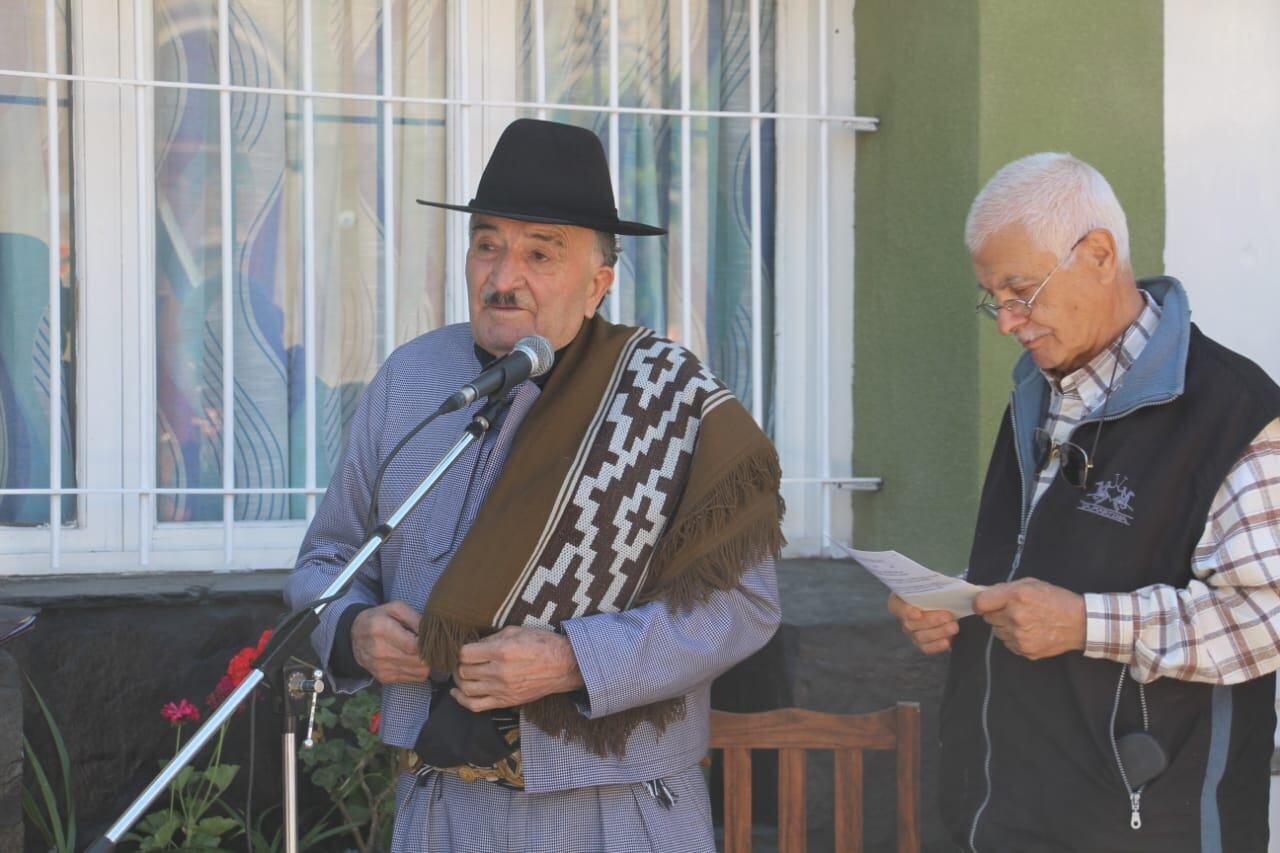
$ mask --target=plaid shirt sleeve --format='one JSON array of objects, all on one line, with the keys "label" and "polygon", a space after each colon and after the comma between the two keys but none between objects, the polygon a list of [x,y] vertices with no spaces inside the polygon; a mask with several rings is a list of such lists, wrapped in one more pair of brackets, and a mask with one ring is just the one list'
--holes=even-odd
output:
[{"label": "plaid shirt sleeve", "polygon": [[1132,676],[1143,683],[1162,677],[1223,684],[1239,683],[1280,669],[1280,418],[1266,425],[1229,473],[1214,498],[1204,530],[1192,560],[1193,580],[1184,588],[1153,584],[1130,593],[1086,594],[1086,656],[1129,663]]}]

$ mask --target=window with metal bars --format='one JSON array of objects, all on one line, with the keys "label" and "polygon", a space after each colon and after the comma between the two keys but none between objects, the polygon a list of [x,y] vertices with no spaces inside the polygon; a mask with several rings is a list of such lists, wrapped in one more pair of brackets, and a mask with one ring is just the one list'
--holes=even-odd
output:
[{"label": "window with metal bars", "polygon": [[[848,395],[852,328],[851,240],[853,133],[874,129],[874,120],[853,116],[853,94],[828,82],[852,77],[852,3],[781,4],[773,0],[290,0],[134,0],[109,9],[63,0],[18,0],[22,24],[0,39],[0,108],[4,109],[0,217],[0,372],[0,531],[0,571],[39,572],[285,566],[342,452],[346,427],[364,385],[393,347],[444,323],[465,321],[464,218],[413,204],[417,197],[466,201],[500,129],[516,117],[534,115],[591,127],[607,146],[621,215],[666,225],[668,238],[623,241],[619,277],[605,308],[612,319],[654,327],[700,354],[778,441],[788,485],[793,541],[818,543],[849,524],[837,487],[868,485],[850,476]],[[60,400],[56,429],[49,418],[50,399]]]}]

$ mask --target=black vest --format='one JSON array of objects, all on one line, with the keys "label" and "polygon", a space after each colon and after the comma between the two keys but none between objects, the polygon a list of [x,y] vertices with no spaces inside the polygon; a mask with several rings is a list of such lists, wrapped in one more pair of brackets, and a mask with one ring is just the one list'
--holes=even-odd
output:
[{"label": "black vest", "polygon": [[[1142,829],[1131,830],[1129,800],[1112,751],[1110,717],[1123,665],[1072,653],[1034,662],[1010,653],[979,617],[964,618],[954,644],[942,711],[941,810],[950,835],[966,849],[979,810],[975,848],[981,851],[1200,851],[1202,830],[1226,851],[1265,851],[1268,835],[1269,764],[1275,720],[1273,675],[1228,688],[1161,678],[1145,687],[1151,731],[1170,757],[1167,770],[1147,786],[1141,797]],[[1087,492],[1055,478],[1029,517],[1023,551],[1014,577],[1035,577],[1080,593],[1123,592],[1158,583],[1184,588],[1192,578],[1190,562],[1216,491],[1253,438],[1280,413],[1280,390],[1258,366],[1205,337],[1192,325],[1184,394],[1165,403],[1138,408],[1103,427]],[[983,486],[968,579],[981,585],[1010,579],[1022,522],[1022,484],[1008,411]],[[1137,684],[1126,676],[1115,730],[1119,735],[1143,729]],[[1088,449],[1099,425],[1089,422],[1077,428],[1072,440]]]}]

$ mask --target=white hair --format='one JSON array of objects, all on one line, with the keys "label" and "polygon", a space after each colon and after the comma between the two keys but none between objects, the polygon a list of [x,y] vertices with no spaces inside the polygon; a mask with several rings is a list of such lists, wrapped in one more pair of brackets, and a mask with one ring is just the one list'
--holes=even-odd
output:
[{"label": "white hair", "polygon": [[965,242],[970,254],[975,254],[994,233],[1011,224],[1020,223],[1039,247],[1062,256],[1084,235],[1093,229],[1107,229],[1114,238],[1120,267],[1130,269],[1129,240],[1126,217],[1108,181],[1095,168],[1067,153],[1044,152],[1023,157],[1004,166],[988,181],[972,203],[965,225]]}]

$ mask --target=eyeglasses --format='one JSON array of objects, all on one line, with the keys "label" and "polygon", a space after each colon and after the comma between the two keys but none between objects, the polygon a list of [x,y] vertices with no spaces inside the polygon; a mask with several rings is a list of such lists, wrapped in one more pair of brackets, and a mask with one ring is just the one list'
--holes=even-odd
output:
[{"label": "eyeglasses", "polygon": [[[1090,472],[1094,466],[1090,453],[1080,446],[1070,441],[1058,442],[1053,440],[1050,432],[1038,426],[1033,432],[1037,450],[1038,466],[1041,470],[1056,457],[1059,461],[1059,473],[1069,485],[1082,490],[1086,489]],[[1101,423],[1099,423],[1092,451],[1096,452],[1098,438],[1101,432]]]},{"label": "eyeglasses", "polygon": [[1075,250],[1088,235],[1087,233],[1079,238],[1062,257],[1036,288],[1029,299],[1009,299],[997,302],[993,299],[990,292],[984,292],[983,297],[974,310],[979,312],[993,320],[997,319],[1001,310],[1009,311],[1010,316],[1020,319],[1024,319],[1030,316],[1035,300],[1053,276],[1071,256]]}]

